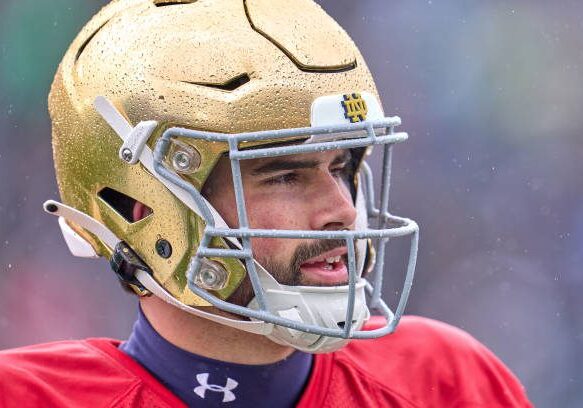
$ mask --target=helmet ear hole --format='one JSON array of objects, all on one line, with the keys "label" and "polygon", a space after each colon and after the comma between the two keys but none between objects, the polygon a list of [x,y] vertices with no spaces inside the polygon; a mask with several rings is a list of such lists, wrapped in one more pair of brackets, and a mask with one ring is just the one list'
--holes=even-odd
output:
[{"label": "helmet ear hole", "polygon": [[129,223],[133,223],[137,222],[153,213],[152,209],[139,201],[108,187],[106,187],[98,192],[98,196],[102,200]]}]

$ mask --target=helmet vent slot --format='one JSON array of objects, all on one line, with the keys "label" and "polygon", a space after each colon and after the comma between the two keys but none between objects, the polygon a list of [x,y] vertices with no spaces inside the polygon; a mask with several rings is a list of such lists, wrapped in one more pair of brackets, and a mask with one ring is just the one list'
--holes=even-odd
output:
[{"label": "helmet vent slot", "polygon": [[184,0],[180,1],[172,0],[154,0],[153,2],[156,7],[162,7],[166,6],[179,5],[190,4],[195,2],[198,0]]},{"label": "helmet vent slot", "polygon": [[132,198],[120,192],[108,187],[106,187],[98,192],[98,197],[102,200],[129,223],[133,223],[137,222],[151,214],[153,212],[151,208],[143,204],[139,207],[136,207],[136,203],[139,203],[138,200]]},{"label": "helmet vent slot", "polygon": [[111,20],[107,20],[107,21],[91,34],[80,47],[77,52],[75,59],[75,63],[77,62],[84,51],[88,45],[94,38],[105,26]]},{"label": "helmet vent slot", "polygon": [[233,91],[238,88],[249,82],[250,82],[250,78],[247,73],[243,73],[223,83],[210,83],[200,82],[180,81],[182,82],[195,85],[208,87],[222,90],[227,91]]}]

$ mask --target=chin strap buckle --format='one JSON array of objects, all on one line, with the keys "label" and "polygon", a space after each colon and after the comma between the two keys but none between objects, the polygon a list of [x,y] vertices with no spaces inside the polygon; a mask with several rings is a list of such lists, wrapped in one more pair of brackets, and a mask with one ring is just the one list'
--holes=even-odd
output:
[{"label": "chin strap buckle", "polygon": [[137,269],[141,270],[151,275],[152,275],[152,271],[143,261],[124,241],[120,241],[115,247],[113,254],[110,260],[110,266],[122,282],[135,286],[141,291],[145,291],[147,290],[138,280],[135,275]]}]

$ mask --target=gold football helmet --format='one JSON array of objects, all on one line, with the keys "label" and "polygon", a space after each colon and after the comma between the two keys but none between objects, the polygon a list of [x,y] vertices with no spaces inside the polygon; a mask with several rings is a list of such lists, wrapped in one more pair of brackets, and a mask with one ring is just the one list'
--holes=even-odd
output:
[{"label": "gold football helmet", "polygon": [[[45,202],[45,210],[61,217],[59,223],[71,251],[78,256],[107,257],[120,278],[140,295],[154,294],[182,309],[245,330],[264,334],[278,342],[313,352],[333,350],[352,338],[377,337],[393,331],[404,308],[413,275],[417,241],[417,226],[413,221],[391,215],[387,210],[391,144],[407,139],[407,134],[393,132],[400,119],[384,117],[372,76],[356,46],[338,24],[311,0],[115,0],[99,12],[81,31],[66,53],[55,77],[49,97],[55,166],[62,202]],[[380,210],[373,207],[372,182],[361,159],[353,181],[354,198],[360,221],[355,231],[257,231],[246,226],[242,184],[233,171],[241,226],[230,229],[199,192],[220,158],[227,156],[236,170],[241,159],[345,148],[353,149],[360,157],[375,144],[384,144],[385,154]],[[342,239],[348,243],[349,285],[334,288],[288,287],[279,284],[253,259],[250,237]],[[380,299],[384,247],[389,237],[413,234],[407,280],[395,314]],[[388,319],[385,327],[372,331],[359,330],[369,315],[365,295],[368,290],[372,304]],[[233,305],[227,300],[245,279],[250,279],[257,297],[247,306]],[[209,304],[243,317],[238,321],[204,311]],[[374,285],[363,278],[363,270],[372,268],[375,247],[378,259]],[[148,207],[148,215],[137,221],[130,210],[136,201]],[[367,217],[375,218],[378,229],[368,228]]]}]

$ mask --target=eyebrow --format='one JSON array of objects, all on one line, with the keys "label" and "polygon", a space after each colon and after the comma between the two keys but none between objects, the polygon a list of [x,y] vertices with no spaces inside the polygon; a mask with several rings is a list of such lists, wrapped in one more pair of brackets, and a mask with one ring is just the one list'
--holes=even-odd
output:
[{"label": "eyebrow", "polygon": [[[252,175],[256,176],[259,175],[263,175],[280,171],[302,169],[311,169],[316,167],[321,164],[321,160],[297,160],[282,158],[278,158],[267,163],[252,170]],[[349,150],[347,150],[337,155],[332,162],[331,165],[335,165],[347,163],[351,160],[351,154]]]}]

